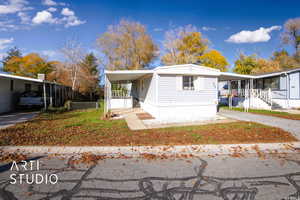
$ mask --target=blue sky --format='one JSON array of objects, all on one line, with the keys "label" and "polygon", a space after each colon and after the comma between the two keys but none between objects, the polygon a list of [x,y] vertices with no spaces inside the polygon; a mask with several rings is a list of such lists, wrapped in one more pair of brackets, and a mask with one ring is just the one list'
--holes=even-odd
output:
[{"label": "blue sky", "polygon": [[120,19],[125,18],[138,21],[146,26],[149,33],[159,46],[164,38],[164,32],[171,28],[191,24],[197,27],[211,43],[209,48],[220,50],[232,65],[239,52],[250,54],[255,53],[262,57],[270,57],[273,51],[283,47],[290,51],[291,48],[281,45],[280,38],[284,22],[290,18],[300,17],[300,0],[255,0],[247,1],[243,0],[227,1],[162,0],[158,1],[154,0],[75,0],[0,0],[0,55],[4,55],[9,47],[18,46],[24,53],[37,52],[46,56],[50,59],[63,59],[59,52],[66,40],[75,39],[79,41],[87,51],[96,51],[95,41],[106,29],[108,25],[118,23]]}]

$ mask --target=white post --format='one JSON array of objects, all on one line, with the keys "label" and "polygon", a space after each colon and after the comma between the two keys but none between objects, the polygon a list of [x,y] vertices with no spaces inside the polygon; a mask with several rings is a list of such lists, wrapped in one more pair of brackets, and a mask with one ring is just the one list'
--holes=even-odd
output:
[{"label": "white post", "polygon": [[241,95],[241,80],[238,80],[238,97],[242,96]]},{"label": "white post", "polygon": [[229,107],[231,110],[232,106],[232,96],[231,92],[232,94],[231,89],[231,81],[228,81],[228,90],[229,92],[228,97],[228,101]]},{"label": "white post", "polygon": [[269,101],[271,105],[271,110],[272,108],[272,92],[271,88],[269,88],[268,93],[268,101]]},{"label": "white post", "polygon": [[47,110],[47,106],[46,93],[46,84],[47,83],[43,82],[43,87],[44,101],[44,106],[45,112]]},{"label": "white post", "polygon": [[53,103],[52,90],[52,84],[50,84],[50,96],[49,94],[50,98],[50,106],[53,107]]},{"label": "white post", "polygon": [[105,79],[104,94],[104,115],[110,110],[110,106],[111,92],[111,85],[109,80],[105,74]]},{"label": "white post", "polygon": [[290,106],[290,101],[289,103],[290,95],[290,83],[289,74],[286,74],[286,86],[287,100],[287,108],[291,107]]},{"label": "white post", "polygon": [[253,79],[250,79],[250,83],[249,92],[249,108],[251,108],[251,96],[252,98],[254,84],[253,83]]}]

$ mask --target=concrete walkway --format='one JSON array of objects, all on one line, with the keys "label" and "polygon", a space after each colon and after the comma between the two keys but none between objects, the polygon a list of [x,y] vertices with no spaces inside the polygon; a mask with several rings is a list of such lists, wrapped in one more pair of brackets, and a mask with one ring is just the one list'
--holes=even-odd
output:
[{"label": "concrete walkway", "polygon": [[142,130],[146,129],[146,128],[142,121],[137,117],[136,113],[130,113],[125,116],[125,121],[126,121],[129,128],[129,129],[134,130]]},{"label": "concrete walkway", "polygon": [[251,113],[228,110],[221,109],[219,113],[220,114],[226,117],[232,118],[237,120],[248,121],[259,123],[270,126],[277,127],[289,132],[295,136],[296,138],[300,140],[300,120],[291,120],[277,117],[262,115],[255,114]]},{"label": "concrete walkway", "polygon": [[0,129],[2,129],[15,125],[17,123],[19,123],[27,121],[35,117],[40,112],[28,112],[24,113],[12,113],[8,114],[0,115]]}]

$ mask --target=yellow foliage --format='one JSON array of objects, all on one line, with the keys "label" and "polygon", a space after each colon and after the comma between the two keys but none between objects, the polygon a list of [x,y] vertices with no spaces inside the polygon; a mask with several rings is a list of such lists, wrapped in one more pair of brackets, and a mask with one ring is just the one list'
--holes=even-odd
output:
[{"label": "yellow foliage", "polygon": [[227,71],[227,66],[229,65],[226,59],[219,51],[215,50],[212,50],[208,52],[201,56],[200,55],[201,64],[203,64],[205,66],[218,69],[224,72],[225,71]]},{"label": "yellow foliage", "polygon": [[260,59],[257,60],[257,67],[252,70],[251,73],[252,74],[266,73],[270,72],[279,71],[281,70],[280,65],[280,63],[278,61],[268,60],[260,58]]},{"label": "yellow foliage", "polygon": [[[201,55],[203,55],[206,50],[208,47],[208,40],[203,38],[200,32],[191,32],[185,33],[178,33],[179,37],[177,39],[171,38],[166,38],[165,46],[166,46],[167,53],[160,58],[165,65],[181,64],[194,63],[194,64],[199,63],[199,59]],[[168,35],[167,35],[167,37],[172,37]]]},{"label": "yellow foliage", "polygon": [[53,63],[49,62],[46,61],[37,54],[35,53],[30,53],[23,57],[13,57],[9,60],[8,60],[4,66],[4,70],[13,74],[23,76],[31,77],[36,78],[38,73],[46,74],[50,73],[53,69]]}]

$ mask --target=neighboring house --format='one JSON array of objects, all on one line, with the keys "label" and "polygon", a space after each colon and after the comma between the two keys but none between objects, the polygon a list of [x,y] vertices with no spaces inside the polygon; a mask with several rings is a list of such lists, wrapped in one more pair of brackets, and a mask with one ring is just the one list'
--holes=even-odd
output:
[{"label": "neighboring house", "polygon": [[158,120],[171,122],[182,121],[194,121],[213,118],[216,116],[218,103],[218,79],[221,78],[225,80],[233,80],[237,78],[248,78],[248,76],[229,73],[224,73],[212,68],[191,64],[184,65],[164,66],[149,70],[129,70],[105,71],[105,94],[106,110],[121,108],[130,108],[139,106]]},{"label": "neighboring house", "polygon": [[[245,102],[245,97],[247,93],[247,89],[252,89],[249,90],[251,99],[250,100],[250,107],[266,109],[275,109],[300,108],[300,68],[293,69],[282,71],[251,76],[249,80],[242,80],[232,81],[228,84],[222,85],[221,90],[221,94],[231,93],[234,97],[233,98],[233,105],[238,105]],[[247,88],[247,84],[250,82],[251,88]]]},{"label": "neighboring house", "polygon": [[70,95],[70,88],[54,83],[37,79],[19,76],[12,75],[4,73],[0,73],[0,113],[5,113],[15,111],[21,95],[26,92],[36,92],[44,96],[44,90],[45,88],[47,101],[48,105],[50,103],[54,106],[59,106],[63,104],[65,99],[67,99]]}]

